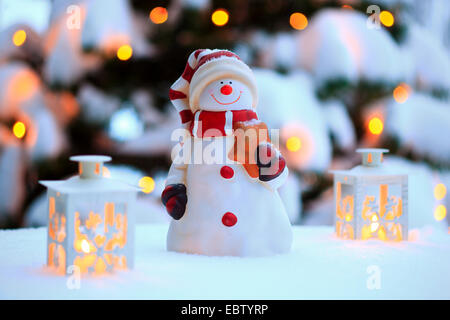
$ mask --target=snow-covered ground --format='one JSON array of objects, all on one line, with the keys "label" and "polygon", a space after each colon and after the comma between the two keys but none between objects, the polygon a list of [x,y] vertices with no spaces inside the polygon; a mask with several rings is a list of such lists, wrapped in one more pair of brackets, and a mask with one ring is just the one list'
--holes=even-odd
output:
[{"label": "snow-covered ground", "polygon": [[337,240],[331,227],[294,227],[294,245],[290,254],[259,258],[211,257],[174,253],[165,251],[166,224],[156,225],[142,225],[137,227],[136,256],[135,269],[107,276],[82,278],[79,289],[68,289],[68,278],[55,276],[45,271],[46,251],[46,228],[0,231],[0,299],[227,299],[395,299],[450,299],[450,278],[447,273],[450,268],[450,235],[427,229],[417,229],[410,232],[411,242],[385,243],[374,240],[370,242]]}]

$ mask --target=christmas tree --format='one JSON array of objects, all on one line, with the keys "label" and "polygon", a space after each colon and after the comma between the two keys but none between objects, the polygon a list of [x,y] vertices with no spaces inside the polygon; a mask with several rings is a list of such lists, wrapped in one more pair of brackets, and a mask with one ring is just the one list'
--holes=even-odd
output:
[{"label": "christmas tree", "polygon": [[450,88],[449,31],[449,3],[439,0],[427,2],[399,0],[387,1],[324,1],[316,0],[294,1],[269,0],[237,1],[180,0],[176,1],[129,1],[125,0],[67,1],[41,2],[47,10],[48,24],[38,32],[24,20],[11,23],[15,1],[1,8],[3,21],[0,37],[0,227],[9,227],[46,225],[44,188],[37,181],[58,179],[76,173],[76,165],[66,165],[68,156],[76,154],[109,154],[122,166],[108,166],[104,173],[142,186],[144,193],[141,197],[142,219],[159,219],[165,212],[159,198],[170,163],[171,132],[180,126],[179,119],[168,98],[169,88],[182,72],[189,54],[199,48],[220,48],[232,50],[254,68],[260,94],[258,114],[272,128],[280,128],[280,148],[286,158],[291,174],[287,183],[280,191],[292,223],[331,224],[333,219],[332,179],[329,169],[349,168],[360,161],[353,153],[356,147],[384,147],[390,149],[388,161],[416,172],[410,179],[411,223],[415,226],[438,222],[448,226],[446,186],[450,185],[450,145],[446,141],[450,128],[449,92]]}]

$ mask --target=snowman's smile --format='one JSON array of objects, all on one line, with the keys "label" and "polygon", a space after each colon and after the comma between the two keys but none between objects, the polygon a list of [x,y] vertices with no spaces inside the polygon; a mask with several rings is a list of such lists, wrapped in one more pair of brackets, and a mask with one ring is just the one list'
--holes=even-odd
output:
[{"label": "snowman's smile", "polygon": [[228,105],[232,104],[236,102],[241,98],[242,92],[241,90],[239,94],[239,95],[236,100],[227,103],[221,102],[213,95],[215,94],[211,94],[211,96],[215,101],[221,105]]}]

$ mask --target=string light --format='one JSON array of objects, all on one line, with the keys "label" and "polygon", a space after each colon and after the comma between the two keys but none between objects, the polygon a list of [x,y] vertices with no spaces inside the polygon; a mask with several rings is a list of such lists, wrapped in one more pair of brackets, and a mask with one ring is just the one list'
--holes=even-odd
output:
[{"label": "string light", "polygon": [[214,11],[211,17],[212,22],[217,26],[223,26],[227,24],[229,19],[229,15],[227,11],[223,9],[218,9]]},{"label": "string light", "polygon": [[443,205],[438,205],[435,210],[434,213],[434,217],[437,221],[441,221],[442,220],[446,217],[447,211],[445,206]]},{"label": "string light", "polygon": [[26,132],[26,127],[24,123],[20,121],[17,121],[13,126],[13,133],[16,137],[20,139],[24,137]]},{"label": "string light", "polygon": [[123,61],[129,60],[131,58],[133,50],[132,49],[130,45],[122,45],[117,51],[117,58]]},{"label": "string light", "polygon": [[149,193],[153,192],[153,191],[155,187],[155,182],[153,178],[146,176],[142,178],[141,178],[139,182],[139,187],[143,188],[142,189],[142,192],[149,194]]},{"label": "string light", "polygon": [[308,20],[306,16],[303,14],[298,12],[294,12],[296,13],[291,14],[290,19],[290,23],[291,27],[297,30],[302,30],[306,28],[308,24]]},{"label": "string light", "polygon": [[387,27],[391,27],[394,23],[394,17],[391,12],[387,11],[382,11],[380,14],[380,21],[383,25]]},{"label": "string light", "polygon": [[286,147],[289,151],[294,152],[299,151],[302,145],[301,141],[298,137],[294,136],[289,138],[288,138],[286,142]]},{"label": "string light", "polygon": [[368,126],[369,132],[375,135],[380,135],[382,132],[384,127],[383,124],[382,120],[378,117],[374,117],[370,119]]},{"label": "string light", "polygon": [[18,47],[23,45],[25,43],[26,39],[27,36],[25,31],[23,30],[17,30],[13,35],[12,40],[14,45]]},{"label": "string light", "polygon": [[167,21],[168,17],[168,12],[166,8],[162,7],[156,7],[152,9],[149,16],[151,21],[156,24],[161,24]]},{"label": "string light", "polygon": [[403,103],[408,99],[409,93],[411,90],[411,88],[407,85],[405,83],[401,83],[395,88],[393,92],[393,96],[396,102],[399,103]]}]

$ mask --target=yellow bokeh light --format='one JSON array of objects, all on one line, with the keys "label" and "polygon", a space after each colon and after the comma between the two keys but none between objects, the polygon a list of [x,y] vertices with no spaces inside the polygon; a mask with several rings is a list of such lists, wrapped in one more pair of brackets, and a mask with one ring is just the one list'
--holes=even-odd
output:
[{"label": "yellow bokeh light", "polygon": [[381,119],[377,117],[373,117],[369,122],[368,128],[369,128],[370,133],[374,134],[375,135],[380,135],[382,132],[384,127],[383,123]]},{"label": "yellow bokeh light", "polygon": [[24,123],[20,121],[17,121],[13,126],[13,133],[16,137],[20,139],[24,137],[26,132],[26,127]]},{"label": "yellow bokeh light", "polygon": [[434,213],[434,217],[437,221],[441,221],[442,220],[446,217],[447,211],[446,207],[443,205],[438,205],[435,210]]},{"label": "yellow bokeh light", "polygon": [[446,194],[446,186],[444,184],[440,183],[436,185],[434,189],[434,195],[435,199],[440,200],[444,198]]},{"label": "yellow bokeh light", "polygon": [[146,176],[142,178],[141,178],[139,182],[139,187],[143,188],[142,189],[142,192],[146,193],[150,193],[154,190],[155,186],[155,182],[153,178]]},{"label": "yellow bokeh light", "polygon": [[27,36],[25,31],[23,30],[17,30],[14,34],[12,38],[13,44],[16,46],[20,46],[24,44]]},{"label": "yellow bokeh light", "polygon": [[294,12],[296,13],[291,14],[290,19],[290,23],[291,27],[297,30],[302,30],[306,28],[308,24],[308,20],[306,16],[303,14],[298,12]]},{"label": "yellow bokeh light", "polygon": [[119,60],[125,61],[131,58],[133,51],[130,45],[122,45],[117,51],[117,56]]},{"label": "yellow bokeh light", "polygon": [[168,12],[166,8],[162,7],[156,7],[152,9],[149,16],[151,21],[156,24],[161,24],[167,21],[168,17]]},{"label": "yellow bokeh light", "polygon": [[387,27],[391,27],[394,23],[394,17],[391,12],[387,11],[382,11],[380,14],[380,21],[383,25]]},{"label": "yellow bokeh light", "polygon": [[295,152],[301,149],[302,145],[302,143],[299,137],[293,136],[289,138],[288,138],[286,142],[286,147],[289,151],[294,152]]},{"label": "yellow bokeh light", "polygon": [[212,22],[217,26],[223,26],[227,24],[229,19],[229,15],[227,11],[223,9],[216,9],[218,10],[214,11],[211,17]]},{"label": "yellow bokeh light", "polygon": [[396,102],[400,103],[404,103],[408,98],[410,90],[410,87],[407,85],[403,83],[401,83],[395,88],[393,92],[393,96]]}]

